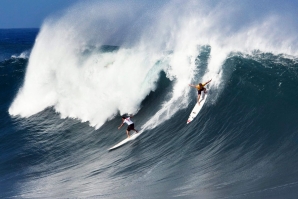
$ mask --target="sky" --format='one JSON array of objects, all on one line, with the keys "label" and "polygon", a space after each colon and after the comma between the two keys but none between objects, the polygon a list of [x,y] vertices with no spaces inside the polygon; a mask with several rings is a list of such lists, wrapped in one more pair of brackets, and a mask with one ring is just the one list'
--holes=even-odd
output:
[{"label": "sky", "polygon": [[19,28],[40,28],[44,20],[49,16],[65,9],[74,4],[80,0],[0,0],[0,29]]},{"label": "sky", "polygon": [[[13,28],[40,28],[44,20],[49,16],[57,13],[64,10],[78,2],[82,2],[87,0],[0,0],[0,29]],[[295,13],[298,6],[298,0],[285,0],[281,2],[280,0],[260,0],[254,1],[247,1],[251,3],[255,2],[256,6],[256,9],[261,9],[257,12],[261,13],[265,11],[269,8],[271,10],[284,13],[285,15],[289,13]],[[225,1],[228,5],[229,0]]]}]

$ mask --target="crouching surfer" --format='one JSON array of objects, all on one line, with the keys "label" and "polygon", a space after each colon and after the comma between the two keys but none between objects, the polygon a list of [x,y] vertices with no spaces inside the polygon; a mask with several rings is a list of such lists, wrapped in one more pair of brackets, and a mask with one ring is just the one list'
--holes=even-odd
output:
[{"label": "crouching surfer", "polygon": [[132,130],[136,132],[137,133],[139,132],[134,128],[134,124],[131,120],[130,118],[131,118],[134,116],[132,115],[128,117],[122,116],[122,122],[120,126],[117,128],[120,129],[124,124],[125,122],[128,126],[126,131],[128,138],[130,137],[130,133],[128,133]]},{"label": "crouching surfer", "polygon": [[204,91],[204,93],[207,93],[207,89],[204,87],[209,83],[210,83],[212,79],[208,81],[204,83],[205,84],[200,83],[197,85],[193,85],[189,84],[189,86],[196,88],[198,91],[198,99],[197,97],[198,104],[200,104],[200,100],[201,92]]}]

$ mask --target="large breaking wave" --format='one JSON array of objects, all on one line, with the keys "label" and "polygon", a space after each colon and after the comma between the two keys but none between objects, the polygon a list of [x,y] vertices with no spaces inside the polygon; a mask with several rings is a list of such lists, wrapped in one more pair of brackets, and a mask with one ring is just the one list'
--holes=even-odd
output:
[{"label": "large breaking wave", "polygon": [[[29,60],[25,80],[9,110],[9,114],[27,117],[37,113],[48,107],[52,107],[60,114],[62,118],[69,117],[87,121],[97,128],[120,113],[137,113],[141,107],[141,103],[151,91],[154,91],[161,71],[165,72],[168,79],[174,83],[169,91],[169,97],[160,104],[160,110],[142,128],[153,127],[170,118],[177,110],[187,107],[189,99],[189,90],[188,83],[213,79],[211,86],[220,92],[219,86],[222,82],[222,64],[234,52],[240,52],[249,54],[255,50],[293,55],[297,55],[297,37],[294,33],[297,27],[292,25],[291,16],[284,16],[277,13],[267,12],[260,14],[254,10],[254,4],[244,1],[240,3],[233,1],[207,3],[203,1],[171,1],[160,3],[139,3],[134,1],[124,2],[118,1],[100,2],[91,1],[78,4],[67,10],[62,15],[49,17],[44,23],[37,38]],[[209,46],[211,49],[207,67],[203,72],[196,68],[197,57],[205,46]],[[249,18],[244,17],[249,13],[257,16]],[[282,23],[285,19],[289,23]]]}]

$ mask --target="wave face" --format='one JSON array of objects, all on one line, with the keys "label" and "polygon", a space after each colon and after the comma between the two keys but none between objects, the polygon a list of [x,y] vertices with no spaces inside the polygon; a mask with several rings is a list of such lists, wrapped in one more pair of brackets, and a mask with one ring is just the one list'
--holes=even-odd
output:
[{"label": "wave face", "polygon": [[[0,146],[3,152],[0,159],[4,163],[0,171],[0,191],[3,197],[38,198],[86,198],[90,197],[101,198],[235,198],[239,199],[258,198],[297,198],[298,159],[297,88],[298,83],[297,26],[293,21],[295,14],[290,6],[279,7],[289,13],[286,17],[275,8],[261,1],[257,6],[249,1],[224,3],[215,1],[207,3],[199,1],[171,1],[160,3],[142,4],[132,1],[127,2],[105,1],[100,3],[91,1],[75,5],[63,14],[48,18],[40,30],[0,30],[0,43],[5,44],[5,48],[0,48],[0,73],[1,110],[1,137]],[[117,129],[121,122],[120,114],[133,113],[136,128],[143,132],[137,139],[116,150],[108,152],[109,148],[125,138],[125,128]],[[202,110],[195,120],[186,126],[186,121],[196,101],[196,91],[187,85],[213,79],[208,89],[209,96]]]}]

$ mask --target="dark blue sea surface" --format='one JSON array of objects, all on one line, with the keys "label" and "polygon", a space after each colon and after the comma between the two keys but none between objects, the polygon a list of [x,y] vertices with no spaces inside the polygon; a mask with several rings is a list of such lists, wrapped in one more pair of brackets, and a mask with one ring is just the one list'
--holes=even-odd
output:
[{"label": "dark blue sea surface", "polygon": [[[190,124],[186,125],[186,121],[196,101],[196,90],[189,90],[190,100],[187,106],[178,110],[153,128],[146,128],[137,139],[113,151],[107,149],[126,138],[125,128],[117,129],[121,122],[120,113],[106,120],[98,129],[88,121],[68,115],[65,117],[51,105],[38,113],[25,117],[8,113],[14,100],[23,87],[30,55],[39,29],[14,29],[10,30],[0,30],[0,110],[1,117],[0,128],[0,198],[7,198],[161,198],[198,198],[211,199],[220,198],[243,199],[293,199],[298,197],[298,59],[295,57],[258,51],[250,54],[234,53],[226,58],[222,66],[221,82],[217,89],[210,87],[207,101],[200,113]],[[143,125],[157,114],[163,104],[168,98],[175,83],[164,71],[159,71],[156,87],[141,102],[140,107],[133,119],[136,128],[140,130]],[[211,46],[203,46],[196,59],[197,79],[201,79],[207,69]],[[112,46],[106,53],[117,52],[118,48]],[[75,92],[79,96],[81,88]],[[179,107],[178,101],[175,106]]]}]

